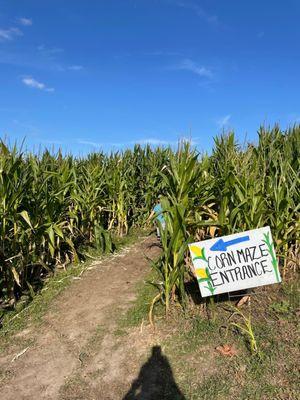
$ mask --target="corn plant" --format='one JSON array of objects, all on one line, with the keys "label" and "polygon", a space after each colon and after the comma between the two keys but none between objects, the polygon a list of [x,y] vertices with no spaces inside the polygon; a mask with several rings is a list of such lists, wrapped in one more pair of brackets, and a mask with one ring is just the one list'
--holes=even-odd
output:
[{"label": "corn plant", "polygon": [[165,304],[166,312],[170,310],[170,304],[175,301],[185,304],[185,280],[188,272],[186,265],[188,260],[187,243],[266,225],[270,225],[276,251],[285,262],[276,264],[283,269],[283,277],[288,267],[287,258],[296,259],[293,254],[299,254],[300,227],[300,126],[294,126],[284,132],[276,125],[273,129],[261,127],[258,132],[258,143],[239,146],[233,132],[216,137],[212,155],[200,155],[187,143],[180,143],[177,149],[135,145],[133,149],[106,154],[102,152],[93,153],[81,158],[45,150],[38,154],[30,154],[15,146],[10,147],[0,140],[0,300],[12,304],[25,292],[32,292],[36,284],[46,272],[53,270],[57,264],[65,265],[80,260],[82,246],[95,246],[101,251],[111,251],[113,247],[112,236],[125,236],[133,226],[145,226],[158,195],[163,195],[162,201],[166,226],[162,233],[162,252],[158,260],[154,260],[153,266],[157,271],[159,292],[153,304],[160,300]]},{"label": "corn plant", "polygon": [[251,315],[247,316],[237,308],[235,306],[233,309],[233,313],[231,314],[230,319],[236,316],[240,318],[241,322],[230,322],[230,325],[238,329],[239,332],[244,336],[245,336],[246,340],[249,345],[250,353],[254,354],[258,352],[258,347],[251,320]]}]

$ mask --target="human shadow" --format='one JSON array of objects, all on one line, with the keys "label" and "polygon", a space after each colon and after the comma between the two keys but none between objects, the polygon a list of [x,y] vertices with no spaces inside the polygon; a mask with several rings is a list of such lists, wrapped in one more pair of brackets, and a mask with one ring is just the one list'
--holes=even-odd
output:
[{"label": "human shadow", "polygon": [[153,346],[151,355],[144,365],[141,368],[138,377],[133,382],[130,389],[122,400],[184,400],[186,399],[178,387],[174,379],[172,369],[166,356],[162,354],[161,347],[159,346]]}]

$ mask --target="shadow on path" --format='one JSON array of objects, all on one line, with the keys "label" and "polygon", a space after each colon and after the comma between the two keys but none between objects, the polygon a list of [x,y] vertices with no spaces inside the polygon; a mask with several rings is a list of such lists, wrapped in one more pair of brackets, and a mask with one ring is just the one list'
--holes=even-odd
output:
[{"label": "shadow on path", "polygon": [[166,356],[162,354],[160,346],[154,346],[152,349],[152,353],[146,363],[142,366],[138,377],[133,382],[130,389],[123,399],[124,400],[186,400],[177,385],[174,379],[171,367]]}]

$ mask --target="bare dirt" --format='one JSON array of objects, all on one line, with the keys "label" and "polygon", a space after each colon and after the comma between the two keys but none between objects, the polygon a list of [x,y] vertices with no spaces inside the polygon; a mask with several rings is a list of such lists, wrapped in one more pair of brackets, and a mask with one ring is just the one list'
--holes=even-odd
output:
[{"label": "bare dirt", "polygon": [[[148,237],[101,262],[95,262],[90,270],[77,279],[53,301],[40,326],[30,325],[18,335],[18,346],[11,345],[0,357],[0,369],[2,376],[0,387],[2,400],[57,399],[104,400],[157,399],[162,398],[183,399],[171,375],[171,370],[159,346],[155,347],[159,340],[158,335],[147,325],[131,329],[130,334],[116,334],[120,316],[127,311],[136,295],[136,284],[149,273],[149,262],[144,255],[152,258],[158,255],[159,249],[154,238]],[[156,388],[160,386],[160,379],[167,383],[165,396],[155,394]],[[148,385],[145,389],[145,377]]]}]

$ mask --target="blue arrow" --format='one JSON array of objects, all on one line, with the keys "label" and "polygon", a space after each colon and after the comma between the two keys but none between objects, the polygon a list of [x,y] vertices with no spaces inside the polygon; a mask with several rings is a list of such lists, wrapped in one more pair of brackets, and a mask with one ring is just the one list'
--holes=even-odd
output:
[{"label": "blue arrow", "polygon": [[221,238],[213,244],[213,246],[209,249],[212,251],[226,251],[227,249],[227,247],[243,242],[248,241],[250,240],[249,236],[244,236],[239,238],[231,240],[230,240],[226,242]]}]

